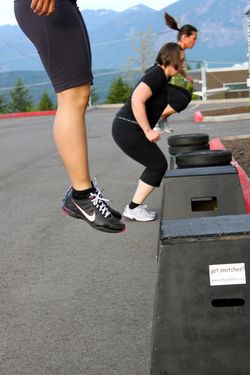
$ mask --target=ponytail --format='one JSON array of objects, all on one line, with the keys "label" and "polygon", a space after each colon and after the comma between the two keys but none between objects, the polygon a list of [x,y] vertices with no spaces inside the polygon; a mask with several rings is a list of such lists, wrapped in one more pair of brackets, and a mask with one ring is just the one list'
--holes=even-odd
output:
[{"label": "ponytail", "polygon": [[193,32],[197,32],[198,31],[194,26],[187,24],[186,24],[179,28],[177,23],[175,19],[167,13],[165,11],[164,16],[164,17],[166,25],[172,29],[173,29],[178,31],[177,38],[177,39],[179,42],[183,34],[184,35],[191,36]]},{"label": "ponytail", "polygon": [[180,30],[176,21],[173,17],[166,12],[164,13],[164,17],[166,25],[172,29],[179,31]]}]

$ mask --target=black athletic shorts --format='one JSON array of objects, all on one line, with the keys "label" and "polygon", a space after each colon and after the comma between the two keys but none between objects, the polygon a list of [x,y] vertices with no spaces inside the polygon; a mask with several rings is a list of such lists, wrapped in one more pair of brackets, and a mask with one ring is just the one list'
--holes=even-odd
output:
[{"label": "black athletic shorts", "polygon": [[36,47],[44,67],[51,81],[56,93],[63,91],[70,88],[90,83],[92,83],[91,56],[90,44],[87,30],[83,19],[75,0],[56,0],[56,9],[52,16],[39,16],[30,9],[31,0],[15,0],[14,5],[15,15],[19,26]]},{"label": "black athletic shorts", "polygon": [[190,92],[184,88],[171,84],[169,84],[168,89],[168,104],[178,113],[182,111],[187,107],[190,102],[192,98],[192,96]]}]

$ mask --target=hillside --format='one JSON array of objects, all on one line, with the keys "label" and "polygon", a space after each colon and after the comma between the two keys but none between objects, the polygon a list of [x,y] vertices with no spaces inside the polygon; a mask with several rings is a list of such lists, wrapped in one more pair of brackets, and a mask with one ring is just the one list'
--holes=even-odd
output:
[{"label": "hillside", "polygon": [[[2,95],[8,99],[10,91],[13,89],[16,83],[17,79],[21,79],[22,83],[25,85],[33,99],[33,104],[37,104],[41,96],[45,92],[47,92],[55,104],[56,98],[52,87],[46,73],[42,70],[43,71],[15,71],[0,73],[0,99]],[[104,69],[102,70],[94,70],[94,83],[95,91],[99,98],[98,103],[104,103],[107,97],[109,88],[112,83],[114,79],[120,76],[131,85],[133,84],[126,73],[121,73],[120,71]]]},{"label": "hillside", "polygon": [[[104,102],[110,85],[113,79],[120,75],[128,78],[123,70],[130,65],[129,58],[137,55],[133,46],[135,42],[137,33],[151,31],[155,38],[152,44],[152,51],[156,51],[165,42],[176,40],[176,32],[169,29],[164,25],[163,14],[166,10],[176,18],[181,25],[188,23],[197,27],[199,31],[197,44],[192,50],[188,50],[186,54],[187,62],[194,69],[199,61],[207,61],[209,67],[226,67],[247,61],[247,32],[245,10],[249,4],[249,0],[202,0],[179,0],[171,5],[159,11],[154,10],[141,4],[121,12],[101,9],[97,10],[86,10],[82,11],[86,23],[89,31],[93,56],[94,82],[97,93],[100,97],[100,102]],[[53,91],[35,50],[31,43],[20,30],[18,26],[0,26],[0,95],[6,95],[9,91],[4,88],[14,86],[17,78],[21,78],[24,84],[28,86],[30,92],[36,103],[42,92],[46,91],[54,98]],[[150,63],[154,60],[150,56]]]},{"label": "hillside", "polygon": [[[83,14],[89,31],[92,48],[94,69],[119,69],[128,63],[128,58],[134,54],[131,43],[136,33],[150,30],[157,35],[154,49],[158,49],[160,45],[168,41],[175,40],[175,33],[166,27],[163,20],[163,12],[167,11],[179,20],[181,24],[188,23],[192,24],[199,29],[199,39],[195,48],[187,53],[187,60],[207,60],[209,67],[228,65],[247,61],[247,42],[246,19],[244,11],[249,4],[249,0],[205,0],[201,2],[197,0],[180,0],[159,11],[154,10],[141,4],[136,7],[130,8],[122,12],[117,12],[109,10],[83,10]],[[1,37],[0,42],[0,71],[23,70],[42,70],[41,64],[32,45],[22,33],[17,26],[7,26],[0,26]]]}]

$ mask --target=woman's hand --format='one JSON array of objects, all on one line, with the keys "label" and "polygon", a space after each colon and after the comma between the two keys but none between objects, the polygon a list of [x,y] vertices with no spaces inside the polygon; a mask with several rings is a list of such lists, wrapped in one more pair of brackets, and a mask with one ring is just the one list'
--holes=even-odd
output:
[{"label": "woman's hand", "polygon": [[144,133],[147,139],[151,142],[156,143],[158,140],[159,142],[160,137],[160,133],[152,129],[150,129],[144,132]]},{"label": "woman's hand", "polygon": [[34,13],[38,14],[39,16],[43,16],[43,15],[47,16],[52,15],[55,9],[55,0],[32,0],[31,2],[31,6],[30,6]]},{"label": "woman's hand", "polygon": [[186,75],[185,77],[186,81],[191,82],[189,83],[193,83],[193,78],[190,76]]}]

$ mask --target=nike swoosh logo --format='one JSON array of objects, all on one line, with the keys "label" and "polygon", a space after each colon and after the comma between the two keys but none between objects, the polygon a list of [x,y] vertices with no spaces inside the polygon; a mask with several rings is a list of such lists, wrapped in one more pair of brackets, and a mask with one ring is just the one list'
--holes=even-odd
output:
[{"label": "nike swoosh logo", "polygon": [[91,215],[87,214],[84,210],[73,201],[73,202],[75,205],[81,212],[90,222],[94,222],[95,218],[96,218],[96,214],[94,213]]}]

